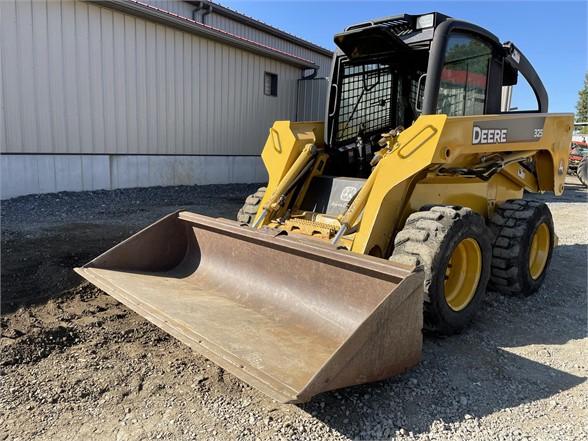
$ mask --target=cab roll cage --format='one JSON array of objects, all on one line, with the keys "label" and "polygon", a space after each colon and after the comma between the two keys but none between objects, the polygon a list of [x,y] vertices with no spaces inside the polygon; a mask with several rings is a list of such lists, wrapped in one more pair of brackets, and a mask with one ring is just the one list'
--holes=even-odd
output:
[{"label": "cab roll cage", "polygon": [[[501,87],[517,85],[517,73],[520,72],[530,85],[537,100],[537,109],[533,112],[544,113],[548,112],[548,97],[544,86],[537,73],[529,61],[512,42],[501,43],[497,37],[486,29],[465,21],[454,19],[439,13],[433,13],[416,16],[407,14],[385,18],[351,26],[335,36],[335,42],[338,47],[334,54],[331,73],[331,85],[327,102],[325,136],[328,143],[332,142],[333,121],[336,117],[342,78],[339,72],[342,58],[355,62],[377,61],[393,55],[405,56],[425,50],[429,51],[421,114],[436,114],[442,72],[445,60],[445,54],[449,37],[452,32],[468,33],[478,37],[492,46],[493,52],[489,68],[486,100],[484,114],[501,114]],[[418,19],[428,15],[432,17],[430,27],[418,30],[416,24]]]}]

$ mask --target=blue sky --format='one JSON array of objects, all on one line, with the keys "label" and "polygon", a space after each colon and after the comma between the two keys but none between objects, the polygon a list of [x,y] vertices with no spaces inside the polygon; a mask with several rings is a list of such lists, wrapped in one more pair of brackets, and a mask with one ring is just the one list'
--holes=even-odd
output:
[{"label": "blue sky", "polygon": [[[422,1],[288,1],[219,0],[219,3],[327,48],[333,49],[333,35],[349,25],[374,18],[402,13],[420,13],[436,11],[472,22],[488,29],[504,41],[513,41],[530,60],[544,82],[549,95],[549,112],[574,112],[578,90],[582,87],[584,75],[587,69],[587,44],[588,10],[586,1]],[[521,93],[513,98],[521,110],[531,104],[531,94]]]}]

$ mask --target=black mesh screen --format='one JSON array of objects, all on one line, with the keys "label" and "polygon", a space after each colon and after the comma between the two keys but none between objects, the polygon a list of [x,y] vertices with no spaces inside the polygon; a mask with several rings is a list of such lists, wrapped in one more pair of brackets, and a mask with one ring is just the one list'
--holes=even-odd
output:
[{"label": "black mesh screen", "polygon": [[376,64],[357,66],[344,66],[341,87],[337,129],[336,127],[335,141],[339,143],[353,140],[361,132],[369,134],[391,127],[391,97],[393,74],[389,66]]}]

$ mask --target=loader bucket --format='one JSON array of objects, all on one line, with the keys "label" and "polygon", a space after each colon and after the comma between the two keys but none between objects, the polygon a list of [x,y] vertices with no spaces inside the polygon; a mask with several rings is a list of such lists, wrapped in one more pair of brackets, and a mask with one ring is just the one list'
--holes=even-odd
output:
[{"label": "loader bucket", "polygon": [[356,384],[380,380],[402,372],[415,365],[420,359],[422,339],[422,274],[407,268],[391,264],[385,260],[339,250],[312,239],[301,239],[276,234],[275,230],[255,230],[230,221],[210,218],[188,212],[178,212],[167,216],[121,243],[76,271],[89,281],[226,370],[275,399],[283,403],[304,402],[321,392]]}]

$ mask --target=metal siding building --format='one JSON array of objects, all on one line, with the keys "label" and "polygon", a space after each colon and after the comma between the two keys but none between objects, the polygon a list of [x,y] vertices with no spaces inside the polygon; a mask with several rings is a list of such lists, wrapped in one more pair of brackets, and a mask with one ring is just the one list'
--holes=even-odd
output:
[{"label": "metal siding building", "polygon": [[[317,119],[322,117],[326,92],[326,80],[302,81],[301,77],[313,66],[321,73],[330,65],[329,51],[309,50],[315,45],[298,46],[288,39],[279,46],[277,37],[236,22],[242,28],[227,30],[230,18],[215,17],[205,26],[182,14],[195,9],[193,2],[147,2],[153,5],[131,1],[88,2],[79,0],[44,1],[17,0],[0,2],[0,137],[2,198],[34,193],[166,185],[265,181],[265,172],[259,156],[269,128],[275,119]],[[278,74],[277,96],[264,95],[264,72]]]}]

